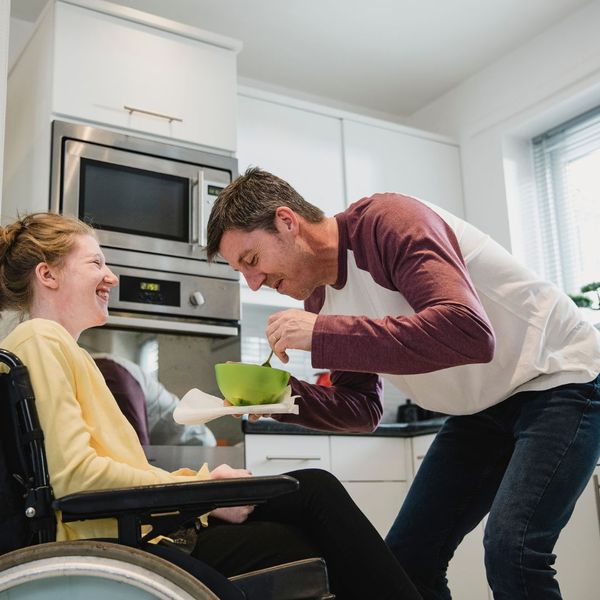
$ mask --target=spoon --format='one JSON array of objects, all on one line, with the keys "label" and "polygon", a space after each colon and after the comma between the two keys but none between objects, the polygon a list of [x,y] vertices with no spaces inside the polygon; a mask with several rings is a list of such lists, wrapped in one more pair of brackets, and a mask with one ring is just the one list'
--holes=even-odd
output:
[{"label": "spoon", "polygon": [[262,363],[261,366],[266,367],[271,367],[270,362],[271,359],[273,355],[274,351],[272,348],[271,351],[268,357],[265,362]]}]

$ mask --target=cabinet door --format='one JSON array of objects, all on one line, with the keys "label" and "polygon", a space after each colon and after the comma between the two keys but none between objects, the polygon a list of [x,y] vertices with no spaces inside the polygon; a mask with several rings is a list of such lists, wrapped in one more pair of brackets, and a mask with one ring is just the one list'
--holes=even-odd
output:
[{"label": "cabinet door", "polygon": [[409,483],[396,481],[360,482],[354,481],[350,482],[342,481],[344,486],[354,501],[377,530],[381,536],[385,538],[406,496]]},{"label": "cabinet door", "polygon": [[344,121],[344,141],[348,203],[379,192],[395,192],[418,197],[448,210],[459,217],[464,214],[462,191],[459,150],[457,146],[394,130],[351,121]]},{"label": "cabinet door", "polygon": [[485,524],[481,523],[463,539],[449,565],[447,575],[449,587],[452,593],[452,597],[462,600],[488,600],[492,598],[491,591],[488,586],[485,571],[483,544],[483,537]]},{"label": "cabinet door", "polygon": [[256,166],[271,172],[287,181],[309,202],[321,208],[328,217],[344,209],[341,119],[242,95],[238,99],[238,157],[240,174],[249,166]]},{"label": "cabinet door", "polygon": [[245,466],[255,475],[276,475],[297,469],[312,468],[318,468],[330,470],[330,460],[329,437],[317,435],[265,435],[261,434],[251,435],[246,434],[245,439]]},{"label": "cabinet door", "polygon": [[[235,150],[236,57],[234,52],[192,39],[73,5],[57,3],[54,57],[53,113],[228,150]],[[177,121],[136,112],[129,113],[126,106],[181,119]]]},{"label": "cabinet door", "polygon": [[[407,456],[407,439],[391,437],[347,436],[331,436],[331,464],[332,472],[342,481],[406,481],[410,479],[410,460]],[[396,513],[400,506],[396,505]]]},{"label": "cabinet door", "polygon": [[600,583],[600,487],[600,466],[582,494],[578,501],[570,521],[560,535],[555,549],[557,577],[564,597],[580,600],[595,600],[599,597]]},{"label": "cabinet door", "polygon": [[412,455],[413,477],[415,476],[429,448],[435,437],[435,433],[428,435],[424,435],[411,438]]},{"label": "cabinet door", "polygon": [[[448,581],[453,597],[463,600],[488,600],[491,596],[491,592],[488,587],[485,571],[483,541],[484,523],[481,523],[463,539],[450,563],[448,570]],[[411,437],[411,455],[414,476],[416,474],[429,447],[435,438],[435,434]]]}]

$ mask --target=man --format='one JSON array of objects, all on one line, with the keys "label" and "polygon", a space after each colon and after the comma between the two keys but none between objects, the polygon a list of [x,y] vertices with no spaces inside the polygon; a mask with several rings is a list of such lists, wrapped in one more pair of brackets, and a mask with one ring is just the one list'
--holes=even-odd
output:
[{"label": "man", "polygon": [[471,225],[435,206],[398,194],[379,194],[360,200],[333,218],[327,218],[280,178],[252,168],[222,191],[209,217],[207,254],[210,260],[219,252],[234,269],[241,271],[253,291],[264,285],[305,302],[306,311],[291,309],[271,315],[266,336],[278,356],[285,361],[287,348],[311,351],[313,367],[332,369],[332,387],[315,386],[292,378],[292,391],[300,396],[300,415],[279,416],[280,420],[328,430],[364,431],[375,428],[382,412],[379,372],[423,407],[451,415],[436,437],[386,540],[426,599],[450,598],[445,578],[446,567],[461,539],[489,512],[485,540],[487,578],[497,600],[553,600],[562,598],[554,575],[552,550],[592,472],[600,452],[600,334],[580,317],[578,310],[566,295],[526,269],[501,247]]}]

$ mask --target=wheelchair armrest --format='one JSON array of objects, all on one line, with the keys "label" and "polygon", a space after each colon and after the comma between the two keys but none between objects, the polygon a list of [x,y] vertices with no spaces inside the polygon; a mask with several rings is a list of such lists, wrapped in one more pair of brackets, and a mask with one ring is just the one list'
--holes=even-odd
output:
[{"label": "wheelchair armrest", "polygon": [[270,498],[294,491],[299,487],[298,481],[289,476],[282,475],[200,481],[81,492],[68,495],[54,501],[53,508],[61,511],[63,522],[89,519],[110,518],[134,513],[146,515],[160,513],[179,512],[193,513],[200,515],[219,507],[237,506],[262,503]]}]

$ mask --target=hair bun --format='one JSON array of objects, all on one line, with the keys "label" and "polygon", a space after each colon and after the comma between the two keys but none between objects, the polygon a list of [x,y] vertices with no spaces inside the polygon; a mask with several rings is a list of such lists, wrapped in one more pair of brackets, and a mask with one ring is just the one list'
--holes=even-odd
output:
[{"label": "hair bun", "polygon": [[0,226],[0,261],[4,261],[7,254],[14,244],[19,234],[25,229],[23,222],[20,220],[5,227]]}]

